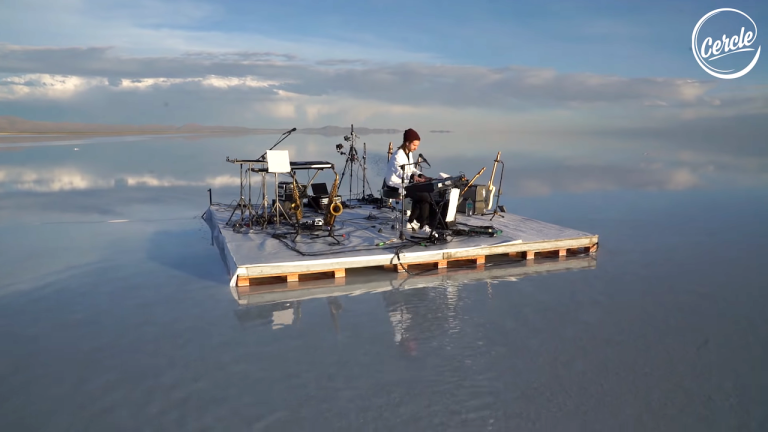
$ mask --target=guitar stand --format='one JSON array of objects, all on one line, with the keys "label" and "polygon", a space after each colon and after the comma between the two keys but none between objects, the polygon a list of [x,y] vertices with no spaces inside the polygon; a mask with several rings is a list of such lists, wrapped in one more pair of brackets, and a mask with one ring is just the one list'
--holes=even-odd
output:
[{"label": "guitar stand", "polygon": [[[499,213],[499,204],[502,193],[503,177],[504,167],[504,162],[498,158],[496,159],[502,164],[502,168],[499,183],[499,187],[498,196],[496,199],[496,205],[494,209],[493,215],[491,216],[490,221],[492,221],[495,216],[499,216],[503,218],[505,217]],[[503,211],[505,209],[501,206]]]}]

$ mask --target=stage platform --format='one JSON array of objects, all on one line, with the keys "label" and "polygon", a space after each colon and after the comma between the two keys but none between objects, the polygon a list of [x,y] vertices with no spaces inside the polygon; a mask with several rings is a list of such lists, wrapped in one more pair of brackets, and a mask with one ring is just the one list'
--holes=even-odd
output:
[{"label": "stage platform", "polygon": [[[461,213],[456,214],[457,228],[465,230],[471,227],[491,227],[502,232],[495,235],[450,235],[445,243],[433,244],[420,234],[406,232],[406,241],[399,240],[399,230],[392,228],[401,214],[390,209],[377,209],[374,205],[356,204],[346,207],[336,219],[334,235],[339,242],[330,237],[327,230],[303,231],[295,239],[295,230],[285,220],[279,227],[269,224],[264,230],[260,227],[246,228],[236,233],[227,223],[233,214],[234,206],[213,203],[203,215],[212,232],[212,240],[219,250],[231,278],[230,285],[236,287],[309,281],[321,278],[344,278],[349,270],[366,269],[414,274],[432,268],[463,267],[469,265],[484,266],[487,260],[510,259],[528,260],[544,256],[560,258],[596,253],[598,242],[598,235],[559,226],[509,213],[501,213],[495,217],[475,215],[468,217]],[[304,208],[304,219],[323,218],[322,214]],[[239,219],[238,211],[232,216],[232,221]]]}]

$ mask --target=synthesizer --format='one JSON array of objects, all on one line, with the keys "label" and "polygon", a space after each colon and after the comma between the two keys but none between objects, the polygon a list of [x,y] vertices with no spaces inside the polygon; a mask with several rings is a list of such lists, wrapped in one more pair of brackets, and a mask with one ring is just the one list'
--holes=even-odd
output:
[{"label": "synthesizer", "polygon": [[[290,166],[291,170],[317,170],[332,169],[335,167],[332,163],[325,161],[291,161]],[[251,168],[251,171],[259,173],[268,172],[267,166],[260,168]]]},{"label": "synthesizer", "polygon": [[414,193],[419,193],[421,192],[430,193],[440,192],[456,188],[463,188],[470,182],[463,173],[459,175],[442,178],[436,178],[430,181],[415,183],[405,186],[405,190]]}]

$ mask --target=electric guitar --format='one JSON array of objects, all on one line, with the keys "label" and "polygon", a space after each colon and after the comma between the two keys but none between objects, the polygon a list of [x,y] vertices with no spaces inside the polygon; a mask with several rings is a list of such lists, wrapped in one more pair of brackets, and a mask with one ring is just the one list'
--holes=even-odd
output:
[{"label": "electric guitar", "polygon": [[494,165],[489,183],[487,187],[487,200],[486,209],[491,209],[493,206],[493,200],[496,188],[493,184],[497,165],[500,160],[500,152],[498,152],[497,157],[494,161]]}]

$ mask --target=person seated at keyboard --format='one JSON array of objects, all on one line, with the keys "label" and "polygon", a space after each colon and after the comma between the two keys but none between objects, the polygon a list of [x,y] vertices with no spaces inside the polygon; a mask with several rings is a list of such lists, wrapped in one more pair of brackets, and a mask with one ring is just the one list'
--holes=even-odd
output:
[{"label": "person seated at keyboard", "polygon": [[[420,144],[420,136],[415,130],[409,129],[404,132],[402,144],[390,159],[385,180],[387,188],[400,192],[401,188],[411,183],[419,183],[433,180],[416,169],[413,156]],[[425,192],[412,192],[405,188],[405,197],[412,200],[411,212],[408,218],[408,227],[414,231],[422,230],[429,231],[427,223],[430,219],[430,195]]]}]

